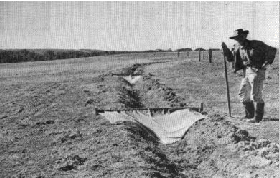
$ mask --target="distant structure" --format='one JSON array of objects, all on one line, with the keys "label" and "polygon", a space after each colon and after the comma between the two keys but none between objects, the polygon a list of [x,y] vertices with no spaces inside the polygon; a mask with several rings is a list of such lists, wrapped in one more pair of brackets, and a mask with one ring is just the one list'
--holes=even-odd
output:
[{"label": "distant structure", "polygon": [[177,51],[181,52],[182,51],[192,51],[192,48],[180,48],[175,51]]},{"label": "distant structure", "polygon": [[192,48],[180,48],[176,50],[177,52],[177,56],[179,57],[180,56],[180,52],[187,52],[187,57],[189,57],[189,52],[192,51]]},{"label": "distant structure", "polygon": [[221,51],[221,49],[217,48],[209,48],[209,51],[211,49],[213,51]]},{"label": "distant structure", "polygon": [[157,52],[163,52],[165,50],[161,49],[156,49]]},{"label": "distant structure", "polygon": [[203,48],[197,48],[193,51],[207,51]]}]

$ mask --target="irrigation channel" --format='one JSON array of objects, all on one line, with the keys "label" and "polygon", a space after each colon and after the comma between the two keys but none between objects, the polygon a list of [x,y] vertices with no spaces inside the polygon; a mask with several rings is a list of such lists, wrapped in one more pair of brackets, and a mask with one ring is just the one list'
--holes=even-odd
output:
[{"label": "irrigation channel", "polygon": [[[150,177],[259,177],[276,177],[280,175],[277,170],[279,159],[279,145],[265,140],[257,140],[249,135],[247,131],[239,129],[235,125],[216,114],[209,115],[186,109],[169,113],[165,111],[128,111],[120,112],[106,111],[100,115],[110,121],[114,125],[126,125],[127,131],[135,135],[131,139],[140,139],[135,142],[144,142],[149,146],[144,149],[151,154],[141,154],[144,160],[148,163],[153,165],[151,169],[141,176]],[[108,74],[101,76],[103,82],[105,79],[117,81],[114,89],[118,94],[116,103],[111,103],[111,107],[102,109],[117,110],[139,108],[165,108],[186,107],[191,103],[184,103],[182,98],[176,95],[172,88],[167,87],[157,79],[153,78],[153,75],[145,73],[145,66],[154,64],[152,63],[137,64],[119,71],[120,76],[115,76]],[[128,81],[134,80],[133,75],[142,76],[131,82]],[[131,76],[125,78],[121,76]],[[199,102],[194,104],[199,106]],[[139,143],[135,145],[140,147]]]}]

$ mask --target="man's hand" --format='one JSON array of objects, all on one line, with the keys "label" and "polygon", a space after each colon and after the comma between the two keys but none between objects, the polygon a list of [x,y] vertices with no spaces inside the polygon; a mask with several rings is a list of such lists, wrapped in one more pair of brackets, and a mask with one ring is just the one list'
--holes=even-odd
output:
[{"label": "man's hand", "polygon": [[261,69],[262,69],[266,70],[270,65],[270,64],[266,61],[263,65]]},{"label": "man's hand", "polygon": [[246,66],[250,64],[250,61],[246,60],[248,61],[243,61],[243,65]]},{"label": "man's hand", "polygon": [[227,48],[227,46],[223,41],[222,44],[222,48],[224,48],[222,49]]},{"label": "man's hand", "polygon": [[223,41],[222,43],[223,53],[225,57],[226,57],[228,62],[232,62],[234,59],[233,60],[233,55],[231,51],[227,48],[227,46]]}]

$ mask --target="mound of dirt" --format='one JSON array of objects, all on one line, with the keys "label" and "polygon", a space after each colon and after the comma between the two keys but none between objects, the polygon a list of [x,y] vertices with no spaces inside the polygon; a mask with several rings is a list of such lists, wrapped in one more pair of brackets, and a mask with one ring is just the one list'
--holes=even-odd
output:
[{"label": "mound of dirt", "polygon": [[166,155],[170,155],[169,159],[175,162],[180,169],[180,171],[183,175],[191,177],[229,177],[276,177],[280,174],[278,173],[279,161],[279,145],[265,140],[256,140],[252,137],[250,137],[247,131],[239,129],[230,122],[227,121],[222,117],[218,115],[212,115],[209,119],[205,119],[197,122],[191,127],[185,135],[182,141],[173,145],[168,147],[162,145],[162,149],[165,150]]},{"label": "mound of dirt", "polygon": [[210,156],[208,160],[199,165],[198,169],[203,170],[205,177],[237,177],[241,178],[248,177],[276,178],[279,177],[279,144],[272,143],[265,139],[261,139],[253,142],[242,141],[237,144],[230,144],[224,147],[216,149]]},{"label": "mound of dirt", "polygon": [[188,145],[192,145],[198,147],[200,147],[218,145],[233,143],[238,143],[239,141],[246,140],[250,140],[250,138],[248,132],[244,130],[239,129],[230,122],[225,120],[226,119],[217,114],[216,114],[209,116],[209,119],[205,119],[194,124],[192,128],[189,129],[189,130],[184,137],[183,141],[181,142],[181,146]]},{"label": "mound of dirt", "polygon": [[141,100],[143,104],[144,105],[148,107],[183,107],[187,106],[187,104],[182,102],[184,100],[179,96],[178,96],[174,90],[172,88],[165,86],[165,84],[160,82],[160,80],[152,77],[152,75],[144,75],[143,78],[143,82],[139,83],[133,88],[142,92],[138,94],[142,100]]}]

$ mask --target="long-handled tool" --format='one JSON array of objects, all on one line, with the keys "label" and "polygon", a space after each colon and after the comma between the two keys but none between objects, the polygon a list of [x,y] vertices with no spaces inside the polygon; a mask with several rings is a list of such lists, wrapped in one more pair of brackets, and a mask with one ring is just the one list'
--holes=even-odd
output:
[{"label": "long-handled tool", "polygon": [[223,48],[224,65],[225,67],[225,77],[226,81],[227,93],[227,99],[229,112],[229,116],[231,117],[231,113],[230,98],[230,94],[228,82],[227,73],[227,65],[225,56],[225,52]]},{"label": "long-handled tool", "polygon": [[180,110],[187,109],[202,113],[204,108],[203,103],[200,103],[200,107],[191,106],[187,107],[170,108],[166,107],[167,108],[135,108],[119,109],[101,109],[95,108],[95,115],[99,115],[100,113],[109,112],[118,112],[127,111],[140,110],[138,111],[142,110],[142,111],[144,110],[152,112],[161,110],[165,112],[163,113],[173,112],[177,110]]}]

